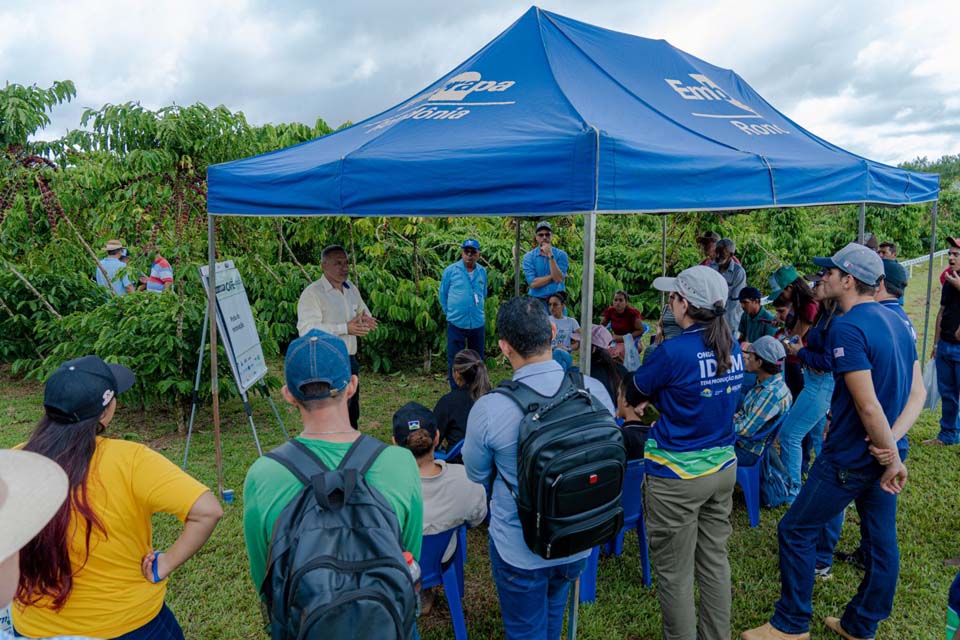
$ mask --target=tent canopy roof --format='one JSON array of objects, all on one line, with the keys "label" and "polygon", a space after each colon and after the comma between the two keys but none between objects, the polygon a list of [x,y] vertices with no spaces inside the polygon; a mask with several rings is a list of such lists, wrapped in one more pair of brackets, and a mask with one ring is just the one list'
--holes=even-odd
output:
[{"label": "tent canopy roof", "polygon": [[899,205],[937,200],[939,176],[893,168],[852,154],[810,133],[772,107],[733,71],[716,67],[662,41],[643,38],[599,28],[533,7],[509,28],[454,70],[401,104],[356,125],[315,140],[267,154],[213,166],[208,169],[208,211],[217,215],[537,215],[582,212],[655,212],[765,208],[852,203]]}]

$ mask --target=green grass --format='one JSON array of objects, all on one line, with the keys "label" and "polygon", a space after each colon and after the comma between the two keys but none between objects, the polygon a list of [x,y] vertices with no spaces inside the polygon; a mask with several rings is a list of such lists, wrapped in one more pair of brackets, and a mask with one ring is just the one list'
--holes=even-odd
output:
[{"label": "green grass", "polygon": [[[942,566],[945,558],[960,555],[960,538],[955,515],[960,472],[960,448],[924,448],[918,442],[937,434],[937,417],[925,411],[911,434],[910,477],[901,499],[898,523],[901,557],[900,580],[892,617],[880,625],[879,638],[927,640],[942,637],[946,595],[956,570]],[[168,601],[190,639],[262,638],[258,603],[247,569],[241,525],[243,478],[257,454],[241,404],[232,401],[221,408],[224,486],[235,490],[237,496],[206,547],[170,578]],[[762,510],[760,527],[751,530],[741,495],[737,490],[732,517],[734,531],[729,544],[733,581],[733,633],[761,624],[768,618],[779,592],[776,523],[786,509]],[[580,638],[660,638],[660,613],[654,589],[643,588],[635,538],[628,537],[624,556],[600,561],[597,604],[581,607]],[[391,413],[404,402],[415,399],[429,406],[445,391],[446,374],[422,375],[410,371],[399,375],[362,375],[362,430],[389,441]],[[486,530],[471,530],[464,604],[469,634],[474,638],[503,638],[496,595],[489,569]],[[162,411],[141,412],[121,407],[111,428],[113,436],[137,439],[157,449],[180,465],[183,456],[184,438],[176,434],[174,416]],[[42,410],[42,387],[13,378],[6,369],[0,376],[3,424],[0,447],[24,441]],[[825,615],[838,615],[856,589],[862,575],[850,566],[835,566],[832,580],[815,585],[813,637],[830,637],[819,622]],[[210,487],[217,486],[210,407],[200,408],[188,470]],[[282,435],[265,400],[253,398],[255,417],[264,449],[280,444]],[[428,640],[452,637],[449,613],[442,597],[431,615],[420,620],[421,635]],[[916,269],[906,299],[908,311],[922,335],[923,303],[926,288],[925,269]],[[162,549],[171,543],[181,528],[172,517],[156,517],[155,547]],[[838,548],[851,550],[858,540],[857,517],[851,510]],[[296,415],[274,395],[289,430],[299,432]],[[935,280],[930,326],[935,316],[940,288]],[[493,373],[496,380],[509,374],[503,367]]]}]

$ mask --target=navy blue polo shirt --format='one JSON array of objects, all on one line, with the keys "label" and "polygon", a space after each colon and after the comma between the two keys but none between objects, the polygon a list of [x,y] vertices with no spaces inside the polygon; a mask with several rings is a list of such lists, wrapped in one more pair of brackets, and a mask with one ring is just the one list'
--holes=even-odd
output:
[{"label": "navy blue polo shirt", "polygon": [[840,318],[835,319],[828,335],[828,344],[833,357],[835,380],[835,389],[831,405],[832,421],[821,455],[841,468],[879,471],[881,467],[869,452],[866,433],[843,374],[855,371],[870,371],[876,395],[891,427],[902,411],[908,400],[912,384],[914,363],[917,359],[916,345],[907,327],[898,315],[877,302],[865,302],[855,306]]},{"label": "navy blue polo shirt", "polygon": [[719,471],[735,461],[733,420],[740,394],[744,374],[742,353],[738,344],[733,343],[732,368],[721,376],[717,376],[717,362],[714,352],[705,345],[703,325],[693,325],[678,336],[662,343],[633,374],[633,384],[643,394],[650,397],[661,415],[652,427],[646,446],[647,473],[658,477],[691,478]]}]

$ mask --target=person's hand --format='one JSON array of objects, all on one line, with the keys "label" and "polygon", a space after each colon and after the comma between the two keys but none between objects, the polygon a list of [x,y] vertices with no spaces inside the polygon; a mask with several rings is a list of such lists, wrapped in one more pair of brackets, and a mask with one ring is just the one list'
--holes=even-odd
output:
[{"label": "person's hand", "polygon": [[364,317],[363,314],[359,314],[347,323],[347,333],[354,336],[361,337],[365,336],[374,329],[376,324],[375,321],[371,323],[366,320],[370,316]]},{"label": "person's hand", "polygon": [[622,390],[617,397],[617,416],[622,418],[626,421],[640,421],[650,401],[645,401],[634,407],[628,403]]},{"label": "person's hand", "polygon": [[148,582],[155,583],[157,582],[154,575],[153,568],[153,562],[157,558],[157,575],[161,581],[167,578],[170,572],[165,560],[165,554],[152,550],[143,557],[141,565],[142,574]]},{"label": "person's hand", "polygon": [[798,341],[799,342],[793,343],[783,342],[786,352],[790,355],[796,356],[803,347],[802,343]]},{"label": "person's hand", "polygon": [[545,241],[540,244],[540,254],[546,257],[552,257],[552,247],[550,242]]},{"label": "person's hand", "polygon": [[907,467],[900,461],[899,456],[894,456],[893,462],[888,465],[880,479],[880,484],[882,489],[887,492],[895,495],[900,493],[904,486],[908,476]]},{"label": "person's hand", "polygon": [[365,326],[371,327],[371,331],[378,327],[378,321],[374,317],[367,313],[363,311],[362,317]]},{"label": "person's hand", "polygon": [[870,443],[868,450],[881,465],[886,466],[892,463],[894,459],[899,457],[897,449],[886,449],[880,448]]},{"label": "person's hand", "polygon": [[945,281],[949,283],[960,291],[960,274],[958,274],[951,269],[948,269],[945,274]]}]

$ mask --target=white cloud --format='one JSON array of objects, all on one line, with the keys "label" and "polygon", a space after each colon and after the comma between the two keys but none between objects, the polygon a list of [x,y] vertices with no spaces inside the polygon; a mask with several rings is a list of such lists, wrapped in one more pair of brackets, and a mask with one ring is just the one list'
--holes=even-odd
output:
[{"label": "white cloud", "polygon": [[[375,0],[328,3],[273,0],[51,0],[0,5],[0,80],[45,86],[58,79],[72,79],[78,87],[77,100],[53,112],[54,125],[41,135],[50,138],[78,125],[81,108],[137,100],[151,108],[199,101],[243,111],[252,122],[312,121],[321,116],[334,127],[347,120],[356,122],[408,98],[463,61],[521,16],[530,5],[514,0],[421,0],[417,3]],[[887,162],[960,153],[960,41],[952,32],[960,19],[960,4],[925,0],[903,3],[892,0],[813,0],[801,2],[679,0],[669,3],[640,3],[633,0],[558,0],[542,8],[605,27],[667,41],[716,65],[734,69],[766,99],[805,128],[859,154]]]}]

